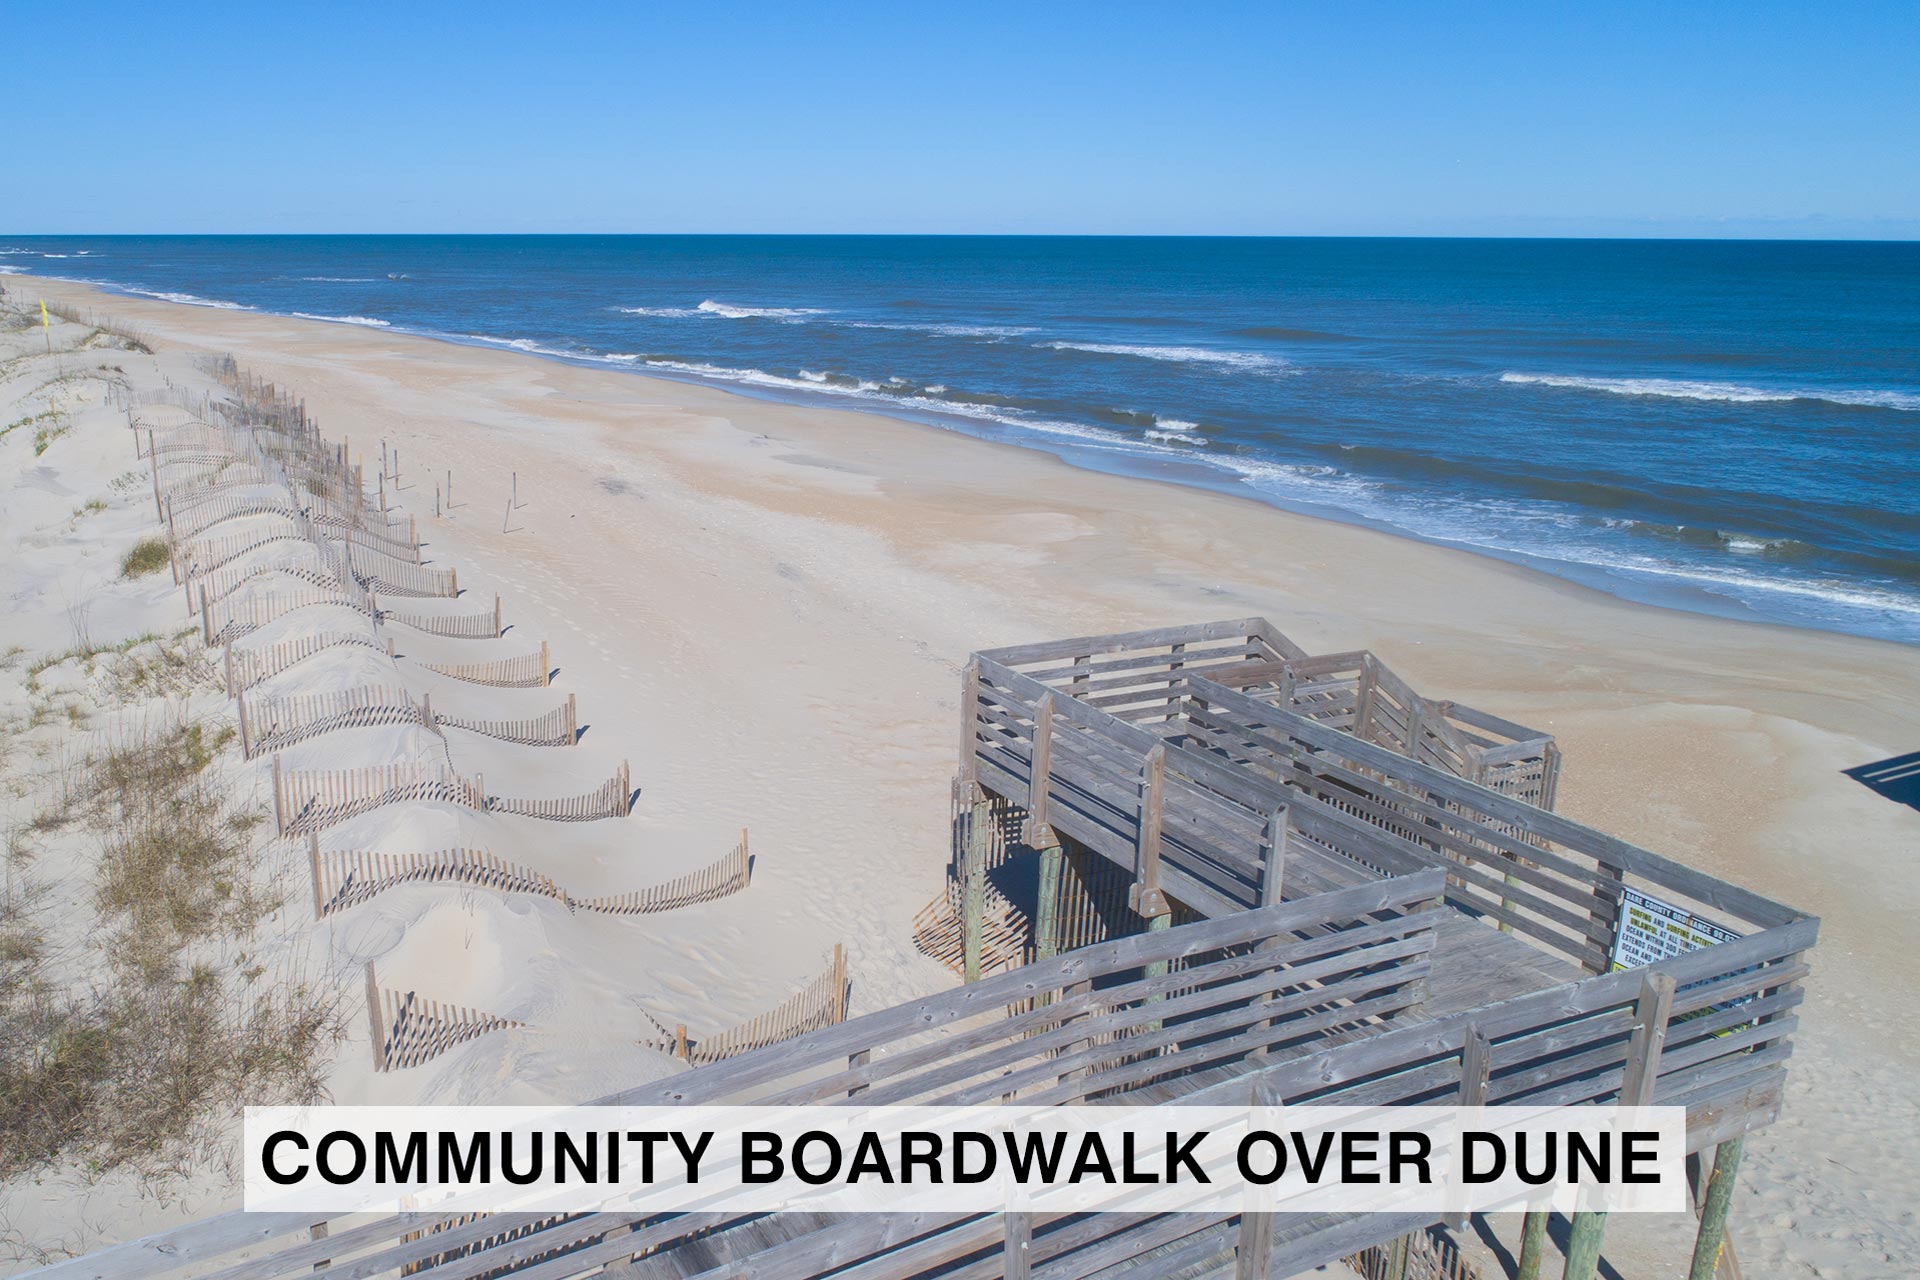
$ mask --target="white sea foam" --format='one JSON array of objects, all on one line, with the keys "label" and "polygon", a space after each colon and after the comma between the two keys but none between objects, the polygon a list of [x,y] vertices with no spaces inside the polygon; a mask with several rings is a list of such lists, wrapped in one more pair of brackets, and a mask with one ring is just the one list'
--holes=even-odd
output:
[{"label": "white sea foam", "polygon": [[1920,411],[1920,394],[1878,390],[1768,388],[1735,383],[1653,378],[1591,377],[1564,375],[1541,375],[1507,372],[1500,376],[1502,383],[1535,385],[1627,395],[1738,403],[1757,403],[1815,400],[1844,405]]},{"label": "white sea foam", "polygon": [[125,292],[178,304],[238,311],[254,311],[253,307],[233,302],[210,299],[187,293],[159,290],[151,290],[128,286],[117,286]]},{"label": "white sea foam", "polygon": [[698,308],[672,307],[618,307],[613,310],[623,314],[667,318],[690,318],[703,314]]},{"label": "white sea foam", "polygon": [[1036,344],[1040,349],[1069,350],[1105,355],[1134,357],[1168,362],[1216,365],[1245,369],[1270,370],[1283,368],[1288,363],[1281,358],[1257,353],[1221,350],[1186,346],[1168,346],[1053,341]]},{"label": "white sea foam", "polygon": [[922,333],[944,336],[1001,340],[1028,335],[1039,331],[1035,326],[964,324],[960,323],[848,321],[846,327]]},{"label": "white sea foam", "polygon": [[1155,426],[1143,432],[1145,439],[1168,443],[1178,443],[1196,446],[1203,446],[1209,443],[1207,438],[1199,434],[1199,424],[1181,419],[1166,417],[1156,417]]},{"label": "white sea foam", "polygon": [[377,283],[387,277],[346,277],[324,276],[307,276],[299,278],[306,282],[357,283]]},{"label": "white sea foam", "polygon": [[375,328],[390,328],[390,322],[377,318],[353,315],[336,316],[301,312],[291,312],[294,317],[313,320]]},{"label": "white sea foam", "polygon": [[826,314],[821,308],[789,308],[738,306],[709,299],[701,302],[696,311],[730,319],[770,319],[786,321],[798,321],[810,316]]},{"label": "white sea foam", "polygon": [[15,275],[23,273],[23,268],[7,264],[0,264],[0,274]]}]

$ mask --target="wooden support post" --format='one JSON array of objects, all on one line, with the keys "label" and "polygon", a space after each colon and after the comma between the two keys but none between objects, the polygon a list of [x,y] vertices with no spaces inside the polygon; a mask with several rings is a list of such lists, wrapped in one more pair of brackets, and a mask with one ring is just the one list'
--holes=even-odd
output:
[{"label": "wooden support post", "polygon": [[272,786],[277,834],[284,834],[286,829],[285,813],[281,777],[281,757],[276,754],[272,761]]},{"label": "wooden support post", "polygon": [[[1166,960],[1155,960],[1142,965],[1142,976],[1148,980],[1164,977],[1170,968]],[[1170,910],[1164,914],[1148,918],[1145,928],[1147,933],[1161,932],[1171,927],[1172,915]],[[1157,1019],[1150,1019],[1142,1024],[1142,1033],[1151,1034],[1160,1030],[1163,1023]],[[1149,994],[1140,1001],[1143,1006],[1159,1003],[1164,997]]]},{"label": "wooden support post", "polygon": [[[1645,1107],[1652,1102],[1676,984],[1671,975],[1656,972],[1645,976],[1635,1008],[1635,1020],[1628,1047],[1618,1104],[1625,1107]],[[1564,1273],[1565,1280],[1591,1280],[1597,1271],[1607,1214],[1603,1212],[1576,1212],[1573,1217]]]},{"label": "wooden support post", "polygon": [[[1276,1224],[1273,1213],[1248,1211],[1241,1215],[1235,1252],[1234,1280],[1268,1280],[1272,1266]],[[1256,1076],[1252,1089],[1251,1103],[1257,1107],[1279,1106],[1280,1100],[1267,1078]]]},{"label": "wooden support post", "polygon": [[493,631],[496,638],[502,634],[501,627],[501,607],[500,598],[496,593],[493,615]]},{"label": "wooden support post", "polygon": [[1005,1234],[1002,1271],[1005,1280],[1030,1280],[1031,1274],[1032,1215],[1027,1213],[1006,1212],[1004,1216]]},{"label": "wooden support post", "polygon": [[967,984],[978,981],[981,975],[984,934],[984,903],[987,859],[993,818],[993,805],[984,799],[970,805],[967,838],[962,871],[963,979]]},{"label": "wooden support post", "polygon": [[979,659],[975,658],[969,661],[963,671],[960,704],[960,737],[957,770],[959,804],[970,805],[979,800],[980,790],[977,779],[976,745],[980,679]]},{"label": "wooden support post", "polygon": [[1410,1257],[1411,1235],[1403,1235],[1389,1242],[1387,1249],[1387,1259],[1382,1280],[1406,1280]]},{"label": "wooden support post", "polygon": [[1129,890],[1129,906],[1139,915],[1150,918],[1165,916],[1171,909],[1159,884],[1159,874],[1165,767],[1167,752],[1165,744],[1156,744],[1147,754],[1143,763],[1139,794],[1134,883]]},{"label": "wooden support post", "polygon": [[[1492,1047],[1489,1039],[1477,1024],[1470,1024],[1464,1035],[1461,1057],[1461,1081],[1457,1104],[1462,1107],[1481,1107],[1487,1104],[1490,1084]],[[1448,1227],[1457,1231],[1466,1227],[1468,1216],[1464,1211],[1447,1214],[1445,1221]]]},{"label": "wooden support post", "polygon": [[1712,1170],[1700,1211],[1700,1224],[1687,1280],[1714,1280],[1724,1255],[1730,1251],[1727,1224],[1744,1145],[1744,1136],[1719,1144],[1716,1149]]},{"label": "wooden support post", "polygon": [[210,646],[213,642],[213,633],[210,622],[210,609],[204,584],[200,589],[201,618],[203,626],[203,641]]},{"label": "wooden support post", "polygon": [[676,1024],[675,1035],[674,1056],[690,1062],[690,1052],[686,1024]]},{"label": "wooden support post", "polygon": [[1061,845],[1057,841],[1039,850],[1039,863],[1036,914],[1036,958],[1042,961],[1058,954],[1061,877],[1064,855]]},{"label": "wooden support post", "polygon": [[1276,905],[1283,900],[1284,878],[1288,844],[1289,817],[1288,806],[1280,805],[1269,816],[1265,831],[1266,859],[1262,866],[1258,905],[1262,907]]},{"label": "wooden support post", "polygon": [[[246,704],[246,699],[243,697],[236,699],[239,725],[239,734],[242,742],[243,752],[243,759],[251,758],[252,751]],[[226,652],[231,653],[230,645]]]},{"label": "wooden support post", "polygon": [[1549,1215],[1546,1211],[1531,1211],[1524,1215],[1521,1246],[1515,1280],[1538,1280],[1546,1241]]},{"label": "wooden support post", "polygon": [[1375,741],[1368,733],[1373,715],[1377,681],[1375,660],[1370,652],[1362,656],[1361,668],[1357,681],[1356,709],[1351,735],[1364,741]]},{"label": "wooden support post", "polygon": [[1055,695],[1050,691],[1041,696],[1036,707],[1029,771],[1025,840],[1030,847],[1042,848],[1059,843],[1050,828],[1048,794],[1050,785]]}]

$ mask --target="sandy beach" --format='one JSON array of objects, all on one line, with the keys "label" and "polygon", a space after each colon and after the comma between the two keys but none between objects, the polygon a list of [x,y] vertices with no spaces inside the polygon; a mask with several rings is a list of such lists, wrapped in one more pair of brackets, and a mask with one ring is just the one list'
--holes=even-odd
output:
[{"label": "sandy beach", "polygon": [[[1910,1203],[1920,1025],[1909,974],[1920,811],[1881,797],[1842,771],[1920,749],[1920,650],[1890,643],[1649,608],[1501,562],[1195,489],[1080,470],[1042,454],[867,414],[773,403],[688,384],[363,328],[107,295],[81,285],[7,276],[9,292],[96,311],[132,327],[155,354],[111,356],[134,386],[192,382],[192,355],[219,353],[292,394],[360,460],[398,451],[388,496],[416,519],[434,566],[455,568],[467,595],[444,611],[474,612],[497,595],[508,630],[483,656],[507,658],[550,643],[554,686],[487,699],[536,716],[572,693],[587,731],[564,752],[447,737],[452,765],[533,795],[585,791],[627,764],[638,796],[628,820],[580,824],[512,851],[581,897],[639,889],[709,865],[749,831],[753,882],[742,892],[656,916],[600,917],[506,895],[411,886],[338,918],[308,920],[304,866],[269,946],[351,975],[375,961],[383,980],[527,1024],[475,1040],[408,1072],[375,1072],[357,1006],[325,1076],[335,1102],[582,1102],[677,1067],[632,1045],[649,1021],[719,1029],[786,1000],[844,947],[856,1013],[952,984],[950,974],[914,949],[910,921],[943,885],[960,667],[971,650],[1040,639],[1263,614],[1314,651],[1372,648],[1411,682],[1555,734],[1565,754],[1560,811],[1822,917],[1784,1118],[1750,1142],[1733,1228],[1747,1276],[1899,1275],[1920,1245]],[[155,533],[151,491],[113,481],[141,462],[100,385],[81,382],[63,409],[73,430],[36,451],[30,428],[0,440],[0,498],[8,540],[0,646],[42,656],[70,648],[74,607],[86,602],[96,644],[192,622],[167,574],[125,583],[114,570],[135,539]],[[238,1194],[204,1171],[157,1199],[123,1176],[0,1187],[1,1273],[230,1206]],[[69,688],[81,711],[29,724],[35,700],[24,659],[0,671],[9,828],[30,822],[40,779],[71,736],[100,731],[105,696],[64,663],[39,674],[41,688]],[[1607,1251],[1625,1275],[1686,1248],[1687,1222],[1619,1222]],[[54,898],[86,892],[83,842],[53,833],[35,861]],[[27,359],[0,378],[0,418],[29,419],[53,392]],[[441,750],[394,730],[368,749]],[[220,714],[217,685],[185,694],[197,712]],[[480,699],[452,682],[432,694],[447,709]],[[261,787],[261,761],[233,764],[234,786]],[[31,354],[39,332],[13,330],[6,355]]]}]

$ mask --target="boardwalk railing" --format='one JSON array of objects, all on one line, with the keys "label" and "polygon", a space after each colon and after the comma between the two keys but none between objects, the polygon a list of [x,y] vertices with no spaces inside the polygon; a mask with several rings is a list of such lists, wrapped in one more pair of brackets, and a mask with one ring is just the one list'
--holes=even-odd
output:
[{"label": "boardwalk railing", "polygon": [[1551,736],[1453,702],[1421,697],[1374,655],[1364,650],[1311,656],[1264,618],[1250,618],[1138,632],[1052,641],[987,651],[982,656],[1126,721],[1151,723],[1173,709],[1176,687],[1191,676],[1205,678],[1398,752],[1550,809],[1560,758]]},{"label": "boardwalk railing", "polygon": [[1737,927],[1768,927],[1799,918],[1790,908],[1307,716],[1214,682],[1196,670],[1162,686],[1151,714],[1133,720],[982,657],[970,664],[965,694],[963,777],[1027,807],[1031,825],[1054,828],[1135,874],[1135,909],[1150,916],[1170,897],[1207,916],[1257,905],[1278,885],[1287,897],[1434,864],[1447,868],[1449,903],[1599,972],[1611,966],[1616,923],[1629,880],[1736,919]]},{"label": "boardwalk railing", "polygon": [[[1757,936],[1621,973],[1597,975],[1440,1020],[1392,1016],[1403,989],[1417,993],[1444,878],[1432,869],[1410,876],[1113,941],[859,1018],[606,1099],[611,1105],[758,1102],[1037,1100],[1106,1096],[1121,1101],[1243,1105],[1255,1092],[1290,1102],[1609,1101],[1618,1098],[1635,1045],[1660,1042],[1636,1030],[1665,1027],[1664,1049],[1640,1060],[1658,1103],[1688,1107],[1688,1147],[1695,1151],[1767,1123],[1779,1104],[1787,1036],[1817,924],[1804,918]],[[500,1214],[474,1223],[422,1214],[330,1223],[325,1214],[227,1215],[48,1268],[46,1280],[104,1280],[245,1268],[250,1277],[304,1277],[321,1261],[352,1276],[404,1273],[430,1258],[456,1259],[445,1280],[500,1274],[543,1258],[525,1280],[583,1276],[638,1258],[656,1258],[667,1274],[812,1277],[854,1268],[864,1280],[1001,1277],[1015,1255],[1037,1277],[1085,1277],[1132,1262],[1140,1275],[1227,1266],[1256,1244],[1261,1274],[1291,1275],[1431,1224],[1423,1214],[1312,1215],[1267,1222],[1215,1215],[857,1215],[835,1218],[696,1214],[662,1217],[618,1210],[564,1219]]]}]

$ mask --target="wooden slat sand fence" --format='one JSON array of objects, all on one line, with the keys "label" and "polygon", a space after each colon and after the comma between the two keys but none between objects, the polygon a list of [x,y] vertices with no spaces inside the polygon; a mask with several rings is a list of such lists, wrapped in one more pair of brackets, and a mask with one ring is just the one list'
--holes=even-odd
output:
[{"label": "wooden slat sand fence", "polygon": [[396,622],[422,632],[449,638],[482,639],[498,638],[502,633],[499,599],[496,595],[492,611],[483,613],[462,615],[435,615],[417,614],[383,609],[380,616],[384,622]]},{"label": "wooden slat sand fence", "polygon": [[273,523],[211,537],[201,537],[176,543],[177,570],[176,582],[207,575],[256,550],[282,543],[300,543],[305,539],[298,524],[289,517],[276,513],[272,517]]},{"label": "wooden slat sand fence", "polygon": [[269,679],[319,653],[342,646],[359,646],[390,653],[390,646],[370,628],[363,630],[339,630],[293,637],[251,650],[232,643],[225,649],[225,673],[228,696],[237,698],[243,691]]},{"label": "wooden slat sand fence", "polygon": [[[949,876],[944,891],[915,916],[911,930],[916,950],[941,963],[957,976],[964,974],[965,950],[963,907],[964,886],[960,880]],[[981,974],[990,975],[1025,964],[1030,954],[1032,929],[1029,919],[991,883],[984,887]]]},{"label": "wooden slat sand fence", "polygon": [[490,808],[479,778],[469,779],[442,764],[413,761],[338,770],[285,770],[278,756],[273,757],[272,787],[277,831],[283,835],[318,830],[384,806],[399,803],[447,803],[483,812]]},{"label": "wooden slat sand fence", "polygon": [[525,1023],[480,1010],[429,999],[412,990],[402,991],[380,988],[372,963],[366,967],[366,988],[375,1070],[383,1072],[414,1067],[466,1042],[496,1031],[524,1027]]},{"label": "wooden slat sand fence", "polygon": [[323,563],[316,563],[309,545],[302,541],[287,549],[277,551],[269,558],[261,562],[229,565],[200,575],[188,575],[186,584],[192,599],[204,595],[208,604],[217,605],[250,585],[278,577],[284,577],[345,596],[351,596],[347,583]]},{"label": "wooden slat sand fence", "polygon": [[[258,465],[234,456],[214,458],[195,458],[176,460],[171,466],[187,473],[156,479],[155,487],[163,505],[166,499],[225,493],[234,489],[275,483],[277,478]],[[152,469],[157,473],[163,468],[156,458]]]},{"label": "wooden slat sand fence", "polygon": [[498,687],[530,688],[549,686],[552,670],[547,642],[543,641],[538,653],[511,658],[469,663],[439,663],[422,661],[418,665],[425,669],[465,682]]},{"label": "wooden slat sand fence", "polygon": [[1480,1280],[1480,1270],[1473,1262],[1463,1256],[1454,1243],[1429,1231],[1413,1232],[1399,1241],[1372,1246],[1346,1258],[1344,1262],[1364,1280]]},{"label": "wooden slat sand fence", "polygon": [[643,1046],[674,1055],[697,1066],[716,1062],[788,1041],[845,1021],[848,997],[847,973],[843,946],[836,944],[827,970],[794,995],[768,1011],[724,1031],[691,1038],[683,1025],[668,1031],[656,1021],[660,1035],[640,1042]]},{"label": "wooden slat sand fence", "polygon": [[745,831],[733,850],[709,866],[645,889],[614,895],[576,898],[547,875],[480,850],[459,848],[423,853],[394,854],[356,850],[321,851],[317,832],[309,832],[308,850],[316,919],[365,902],[389,888],[408,883],[457,883],[508,893],[528,893],[559,901],[571,910],[617,915],[657,914],[717,899],[746,888],[751,870]]},{"label": "wooden slat sand fence", "polygon": [[429,713],[432,726],[456,728],[478,733],[501,740],[529,746],[573,746],[579,740],[576,696],[570,692],[564,704],[536,718],[504,719],[450,715],[434,710]]},{"label": "wooden slat sand fence", "polygon": [[354,608],[353,602],[338,588],[329,588],[316,584],[303,584],[298,587],[260,592],[214,604],[202,597],[199,605],[204,642],[210,646],[223,646],[262,628],[297,610],[323,605]]},{"label": "wooden slat sand fence", "polygon": [[583,795],[554,799],[520,799],[494,795],[486,797],[485,807],[491,811],[553,821],[583,821],[627,817],[631,810],[629,764],[623,760],[617,773],[600,787]]},{"label": "wooden slat sand fence", "polygon": [[237,699],[244,756],[249,758],[262,751],[274,751],[315,736],[349,728],[412,724],[431,730],[436,726],[430,703],[415,699],[409,690],[392,686],[353,688],[271,698],[249,698],[243,695]]},{"label": "wooden slat sand fence", "polygon": [[568,894],[548,876],[478,849],[454,848],[425,853],[390,854],[371,851],[345,850],[320,851],[318,832],[310,832],[308,849],[316,919],[364,903],[389,888],[412,883],[456,883],[508,893],[528,893],[571,904]]},{"label": "wooden slat sand fence", "polygon": [[751,865],[747,832],[743,829],[738,843],[731,852],[709,866],[646,889],[622,894],[581,899],[569,898],[569,904],[577,909],[619,915],[660,913],[718,899],[747,888]]},{"label": "wooden slat sand fence", "polygon": [[271,515],[295,516],[298,510],[284,497],[252,495],[234,497],[215,495],[203,501],[188,503],[173,501],[168,505],[166,518],[176,540],[193,538],[226,521],[250,516]]},{"label": "wooden slat sand fence", "polygon": [[385,595],[408,597],[454,597],[459,594],[456,569],[450,568],[430,568],[400,557],[348,534],[345,539],[355,574],[373,589]]}]

